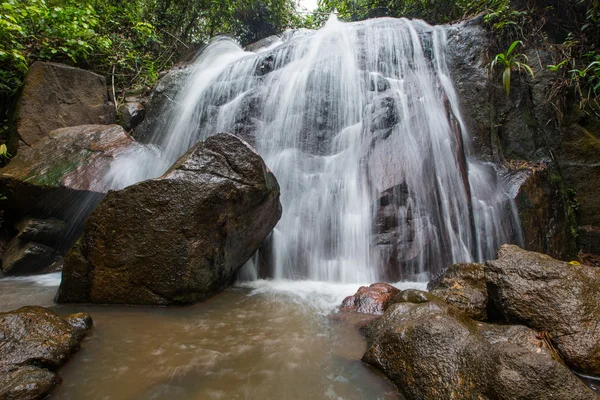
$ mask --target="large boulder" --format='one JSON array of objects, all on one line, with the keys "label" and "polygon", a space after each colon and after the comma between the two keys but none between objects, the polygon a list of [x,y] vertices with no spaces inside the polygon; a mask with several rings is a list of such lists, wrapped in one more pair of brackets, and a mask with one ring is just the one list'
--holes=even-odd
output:
[{"label": "large boulder", "polygon": [[79,203],[86,194],[104,194],[110,187],[110,183],[103,179],[109,171],[113,160],[142,147],[118,125],[84,125],[54,130],[31,147],[23,149],[8,165],[0,170],[0,185],[2,192],[7,198],[2,204],[3,208],[24,215],[33,215],[37,217],[49,217],[64,218],[69,215],[73,204]]},{"label": "large boulder", "polygon": [[248,144],[230,134],[218,134],[196,145],[184,155],[160,178],[144,181],[119,191],[110,191],[86,222],[83,235],[66,257],[62,280],[57,297],[58,302],[115,303],[168,305],[190,303],[204,300],[231,284],[235,273],[256,251],[280,218],[279,185],[258,154]]},{"label": "large boulder", "polygon": [[418,399],[565,399],[595,399],[594,393],[559,361],[555,359],[552,350],[536,332],[524,326],[507,326],[478,323],[470,319],[460,310],[431,295],[424,293],[417,302],[405,301],[390,306],[382,318],[366,326],[370,346],[363,357],[364,361],[380,370],[395,383],[407,400]]},{"label": "large boulder", "polygon": [[470,317],[477,320],[483,320],[487,319],[487,305],[488,301],[487,290],[484,275],[484,268],[483,264],[469,263],[463,264],[455,264],[448,268],[444,273],[433,279],[428,285],[428,289],[432,294],[441,298],[447,302],[462,310]]},{"label": "large boulder", "polygon": [[62,318],[46,308],[30,306],[21,308],[15,311],[0,313],[0,398],[13,400],[30,399],[40,399],[46,397],[54,387],[60,383],[60,378],[55,372],[57,368],[64,364],[79,347],[81,342],[92,326],[92,321],[90,315],[83,313],[75,314]]},{"label": "large boulder", "polygon": [[91,72],[60,64],[44,62],[36,62],[31,66],[25,79],[21,93],[18,99],[14,116],[16,127],[16,135],[12,142],[19,141],[27,146],[32,146],[52,131],[59,128],[89,124],[110,124],[115,122],[115,112],[114,105],[109,101],[106,83],[104,77]]},{"label": "large boulder", "polygon": [[597,293],[600,286],[600,269],[581,265],[574,265],[556,260],[547,255],[523,250],[513,245],[503,245],[499,251],[497,260],[487,262],[485,266],[485,276],[490,299],[507,322],[524,324],[536,330],[547,332],[553,344],[568,365],[578,371],[596,376],[600,375],[600,298]]}]

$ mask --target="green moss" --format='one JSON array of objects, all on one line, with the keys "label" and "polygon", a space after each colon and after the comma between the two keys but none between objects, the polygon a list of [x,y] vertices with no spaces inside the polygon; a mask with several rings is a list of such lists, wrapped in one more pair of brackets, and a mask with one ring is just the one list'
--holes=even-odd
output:
[{"label": "green moss", "polygon": [[26,182],[40,186],[44,186],[57,187],[61,185],[61,181],[64,176],[83,165],[92,152],[88,150],[83,150],[82,153],[53,161],[45,171],[44,173],[40,173],[39,170],[34,170],[25,175],[22,180]]}]

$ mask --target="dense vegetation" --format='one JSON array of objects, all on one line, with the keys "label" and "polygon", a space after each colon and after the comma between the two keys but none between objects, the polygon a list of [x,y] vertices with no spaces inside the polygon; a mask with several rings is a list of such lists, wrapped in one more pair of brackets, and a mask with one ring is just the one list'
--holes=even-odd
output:
[{"label": "dense vegetation", "polygon": [[600,55],[596,45],[600,39],[600,7],[597,0],[335,0],[321,0],[317,12],[308,15],[297,12],[295,0],[68,0],[0,0],[0,77],[0,123],[0,135],[6,122],[9,104],[20,86],[29,66],[38,60],[63,62],[91,70],[106,76],[115,90],[118,102],[127,93],[145,91],[156,81],[159,72],[197,49],[215,35],[228,34],[244,45],[292,27],[318,27],[324,23],[329,12],[336,10],[341,20],[357,20],[384,16],[421,18],[433,23],[443,23],[482,14],[489,27],[498,34],[498,45],[491,57],[507,48],[513,41],[520,40],[527,46],[539,46],[551,43],[561,58],[548,68],[555,72],[557,77],[552,93],[553,97],[560,98],[567,91],[576,91],[582,107],[600,116],[600,105],[596,97],[600,91]]},{"label": "dense vegetation", "polygon": [[144,90],[154,83],[160,71],[170,66],[187,53],[193,52],[215,35],[228,34],[245,44],[282,31],[298,23],[293,0],[46,0],[4,0],[0,4],[0,123],[7,118],[6,113],[11,99],[19,88],[29,66],[38,60],[63,62],[91,70],[108,77],[108,81],[116,87],[116,93],[121,96],[127,92]]}]

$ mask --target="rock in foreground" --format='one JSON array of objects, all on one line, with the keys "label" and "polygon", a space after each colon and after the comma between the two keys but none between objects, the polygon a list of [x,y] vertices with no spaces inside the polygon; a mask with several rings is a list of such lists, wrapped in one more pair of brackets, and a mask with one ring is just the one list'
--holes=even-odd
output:
[{"label": "rock in foreground", "polygon": [[416,303],[408,301],[391,305],[382,318],[366,326],[370,346],[362,359],[380,370],[395,383],[406,399],[518,399],[595,399],[594,393],[562,364],[553,357],[553,352],[536,332],[524,326],[495,325],[475,322],[456,308],[433,296],[424,294],[430,300]]},{"label": "rock in foreground", "polygon": [[246,143],[229,134],[218,134],[195,146],[178,160],[162,177],[135,184],[120,191],[109,192],[86,222],[83,235],[67,256],[57,298],[59,302],[108,303],[159,305],[185,304],[205,300],[231,284],[235,273],[252,255],[275,226],[282,212],[279,200],[279,185],[258,154]]},{"label": "rock in foreground", "polygon": [[523,250],[513,245],[503,245],[499,251],[497,260],[487,262],[485,266],[485,275],[490,299],[501,313],[507,322],[524,324],[539,331],[546,331],[562,357],[568,365],[578,371],[596,376],[600,375],[600,269],[581,265],[574,265],[556,260],[547,255]]},{"label": "rock in foreground", "polygon": [[44,307],[24,307],[12,312],[0,313],[0,398],[13,400],[45,398],[60,382],[60,378],[54,371],[68,360],[72,353],[79,348],[80,343],[91,328],[92,322],[91,317],[84,313],[75,314],[62,318]]}]

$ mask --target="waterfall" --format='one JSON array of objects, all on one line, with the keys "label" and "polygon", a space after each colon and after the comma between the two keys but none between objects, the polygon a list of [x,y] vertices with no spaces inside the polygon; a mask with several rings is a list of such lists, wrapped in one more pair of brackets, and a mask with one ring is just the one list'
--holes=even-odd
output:
[{"label": "waterfall", "polygon": [[246,52],[228,38],[217,38],[199,55],[183,88],[173,100],[148,141],[160,149],[161,160],[143,163],[145,177],[158,176],[194,143],[218,132],[231,132],[247,140],[257,149],[280,183],[283,216],[262,251],[265,257],[254,256],[245,275],[257,277],[262,258],[268,260],[268,275],[274,278],[345,282],[371,282],[384,279],[423,279],[454,262],[482,261],[493,258],[500,244],[517,240],[520,229],[513,206],[494,167],[479,161],[473,152],[446,62],[446,33],[443,27],[432,27],[421,21],[385,18],[344,24],[332,16],[323,29],[288,31],[281,40],[255,53]]}]

